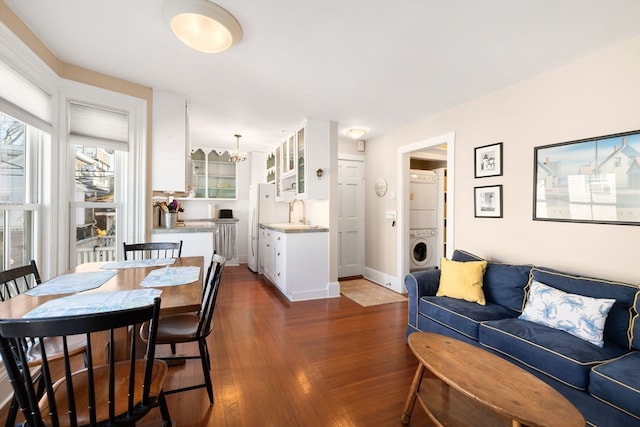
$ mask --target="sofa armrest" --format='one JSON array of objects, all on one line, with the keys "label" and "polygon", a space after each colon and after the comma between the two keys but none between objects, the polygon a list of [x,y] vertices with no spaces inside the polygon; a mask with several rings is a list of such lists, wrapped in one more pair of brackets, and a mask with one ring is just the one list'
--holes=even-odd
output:
[{"label": "sofa armrest", "polygon": [[408,336],[410,330],[418,330],[418,305],[419,299],[423,296],[435,296],[438,289],[441,271],[438,269],[427,270],[406,274],[404,281],[408,294]]}]

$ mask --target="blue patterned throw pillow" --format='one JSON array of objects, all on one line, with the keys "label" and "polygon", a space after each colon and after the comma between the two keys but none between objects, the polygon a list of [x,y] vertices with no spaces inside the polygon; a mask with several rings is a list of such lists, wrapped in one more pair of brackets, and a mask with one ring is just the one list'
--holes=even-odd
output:
[{"label": "blue patterned throw pillow", "polygon": [[608,313],[616,299],[601,299],[572,294],[551,287],[537,281],[532,281],[524,310],[518,318],[562,330],[589,342],[599,347],[603,347],[603,331]]}]

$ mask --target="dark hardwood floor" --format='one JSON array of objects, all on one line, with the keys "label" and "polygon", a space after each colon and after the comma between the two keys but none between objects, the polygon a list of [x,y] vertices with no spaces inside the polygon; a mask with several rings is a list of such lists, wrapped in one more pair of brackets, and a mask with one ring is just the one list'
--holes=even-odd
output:
[{"label": "dark hardwood floor", "polygon": [[[407,316],[406,303],[395,303],[365,308],[345,297],[290,303],[265,279],[242,266],[225,268],[215,310],[214,331],[208,340],[212,361],[211,374],[214,386],[215,404],[210,406],[204,388],[167,396],[171,416],[179,427],[220,426],[399,426],[403,407],[417,363],[404,339]],[[184,367],[171,367],[165,388],[201,381],[201,370],[197,361],[188,361]],[[410,425],[416,427],[432,425],[417,404]],[[144,422],[160,420],[155,410],[151,418],[146,418]]]}]

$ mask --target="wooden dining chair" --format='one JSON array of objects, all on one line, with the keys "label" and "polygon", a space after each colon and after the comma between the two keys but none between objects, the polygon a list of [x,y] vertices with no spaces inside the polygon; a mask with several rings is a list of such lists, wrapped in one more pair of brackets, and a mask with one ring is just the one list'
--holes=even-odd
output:
[{"label": "wooden dining chair", "polygon": [[[153,302],[136,308],[72,316],[31,319],[0,319],[0,351],[17,399],[28,426],[132,426],[153,408],[160,407],[163,427],[172,425],[162,388],[167,371],[166,363],[154,358],[160,302],[160,298],[155,298]],[[27,365],[27,355],[20,344],[26,337],[40,342],[45,337],[58,337],[66,342],[68,335],[84,334],[87,340],[87,367],[74,371],[70,353],[64,349],[64,368],[60,378],[55,378],[45,347],[41,346],[43,394],[39,399],[30,370],[21,368]],[[145,322],[150,324],[144,359],[136,359],[136,345],[142,345],[136,338],[137,334],[129,334],[131,339],[122,338],[123,334],[115,332],[120,328],[132,328]],[[107,337],[107,364],[94,364],[92,355],[105,350],[105,346],[91,346],[90,333],[103,332]],[[120,352],[129,355],[125,360],[115,358]],[[124,345],[127,351],[121,351]]]},{"label": "wooden dining chair", "polygon": [[[29,290],[41,284],[41,278],[35,260],[31,260],[29,264],[0,272],[0,301],[5,301]],[[40,342],[29,339],[25,339],[20,342],[26,354],[27,366],[31,369],[34,376],[34,380],[38,384],[39,375],[35,375],[40,372],[37,368],[41,365],[40,348]],[[52,337],[45,339],[46,349],[50,360],[61,359],[63,351],[63,343],[61,339]],[[68,350],[70,354],[75,355],[84,352],[86,348],[86,338],[83,336],[72,336],[67,340]],[[19,409],[17,400],[14,395],[9,407],[4,427],[13,426]]]},{"label": "wooden dining chair", "polygon": [[181,240],[178,242],[151,242],[128,244],[123,242],[124,252],[124,260],[128,260],[160,258],[179,258],[181,255],[183,241]]},{"label": "wooden dining chair", "polygon": [[[202,388],[207,388],[210,404],[214,402],[213,388],[210,374],[211,364],[206,339],[212,331],[212,322],[214,310],[223,269],[226,261],[224,257],[213,253],[208,272],[209,279],[205,283],[201,308],[198,312],[161,316],[159,323],[156,344],[174,345],[180,343],[198,342],[199,355],[176,355],[159,358],[168,361],[196,359],[200,359],[204,378],[204,383],[164,391],[167,395],[184,391]],[[140,329],[140,336],[143,341],[149,340],[149,324],[145,322]]]}]

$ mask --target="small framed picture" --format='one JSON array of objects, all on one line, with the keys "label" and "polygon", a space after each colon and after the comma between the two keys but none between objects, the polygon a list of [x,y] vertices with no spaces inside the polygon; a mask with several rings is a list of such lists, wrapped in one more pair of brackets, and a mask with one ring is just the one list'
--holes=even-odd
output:
[{"label": "small framed picture", "polygon": [[492,186],[474,187],[474,199],[475,217],[498,218],[502,218],[502,185],[496,185]]},{"label": "small framed picture", "polygon": [[474,149],[475,155],[475,178],[481,178],[485,177],[498,176],[502,175],[502,150],[503,144],[501,143],[494,144],[478,147]]}]

